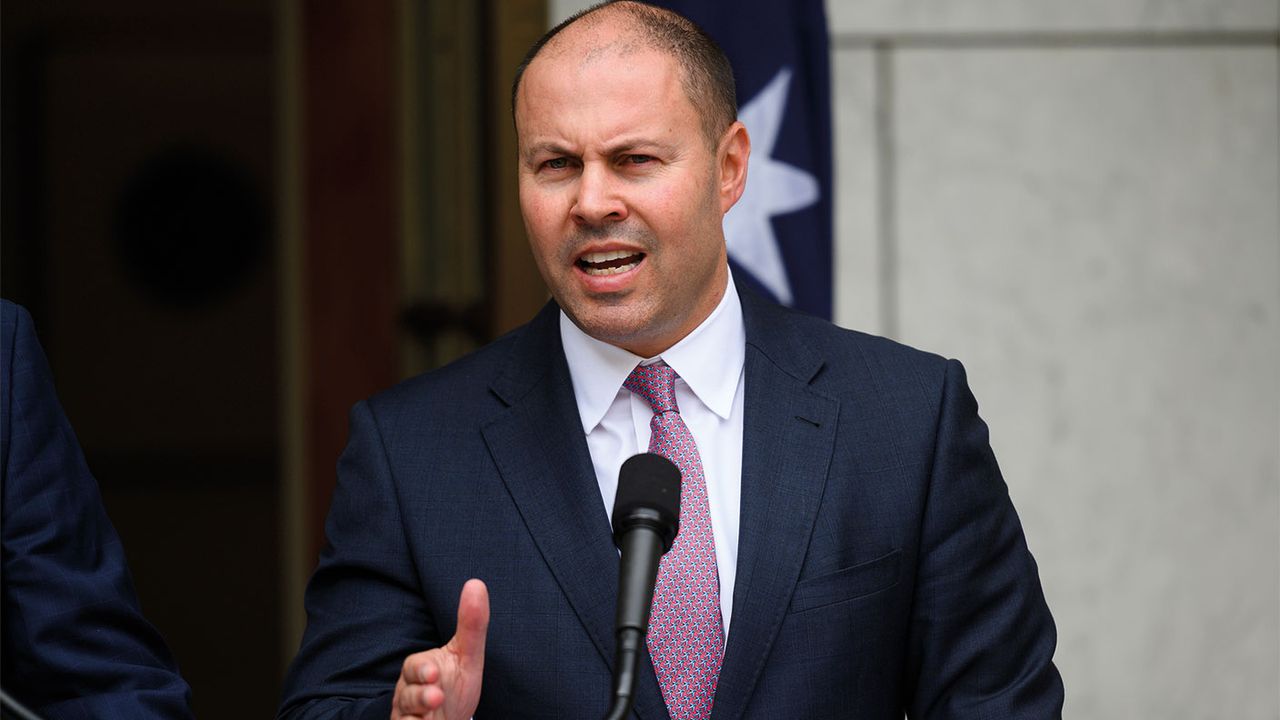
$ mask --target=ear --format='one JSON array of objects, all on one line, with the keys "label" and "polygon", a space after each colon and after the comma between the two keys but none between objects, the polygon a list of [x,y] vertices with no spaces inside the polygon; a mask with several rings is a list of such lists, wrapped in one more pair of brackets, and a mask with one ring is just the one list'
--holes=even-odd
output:
[{"label": "ear", "polygon": [[741,197],[745,189],[750,151],[750,140],[746,129],[741,121],[735,121],[726,132],[719,144],[717,153],[718,185],[722,213],[726,213]]}]

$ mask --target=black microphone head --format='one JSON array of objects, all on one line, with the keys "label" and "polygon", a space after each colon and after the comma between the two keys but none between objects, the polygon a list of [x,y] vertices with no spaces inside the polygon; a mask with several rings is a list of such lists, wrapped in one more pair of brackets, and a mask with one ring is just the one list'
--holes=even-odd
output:
[{"label": "black microphone head", "polygon": [[680,471],[671,461],[657,454],[643,453],[629,458],[621,467],[612,518],[615,543],[625,531],[639,525],[653,527],[663,540],[663,552],[669,550],[678,531],[681,485]]}]

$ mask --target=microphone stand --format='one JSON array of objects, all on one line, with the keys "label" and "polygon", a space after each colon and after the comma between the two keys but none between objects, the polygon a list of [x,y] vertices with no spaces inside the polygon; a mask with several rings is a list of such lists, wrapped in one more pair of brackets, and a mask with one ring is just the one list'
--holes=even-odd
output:
[{"label": "microphone stand", "polygon": [[644,636],[642,632],[635,628],[622,628],[617,631],[617,647],[615,659],[615,678],[612,703],[604,720],[623,720],[630,711],[634,702],[634,694],[640,645]]},{"label": "microphone stand", "polygon": [[633,593],[620,593],[617,607],[615,667],[612,703],[605,720],[620,720],[628,714],[633,704],[639,654],[647,631],[654,586],[661,557],[665,549],[662,536],[657,528],[639,524],[621,537],[621,553],[623,558],[632,558],[638,561],[620,563],[621,572],[620,587],[648,589],[638,597]]},{"label": "microphone stand", "polygon": [[41,720],[40,717],[19,702],[2,689],[0,689],[0,720]]}]

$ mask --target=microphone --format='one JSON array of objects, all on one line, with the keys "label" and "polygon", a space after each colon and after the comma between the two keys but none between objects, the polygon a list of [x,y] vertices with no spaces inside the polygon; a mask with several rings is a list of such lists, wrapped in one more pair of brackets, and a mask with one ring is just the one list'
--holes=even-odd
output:
[{"label": "microphone", "polygon": [[681,480],[679,469],[664,457],[649,452],[630,457],[621,467],[612,518],[615,543],[621,552],[615,635],[617,640],[612,703],[605,720],[621,720],[629,713],[633,703],[639,650],[647,632],[660,557],[670,549],[678,532]]}]

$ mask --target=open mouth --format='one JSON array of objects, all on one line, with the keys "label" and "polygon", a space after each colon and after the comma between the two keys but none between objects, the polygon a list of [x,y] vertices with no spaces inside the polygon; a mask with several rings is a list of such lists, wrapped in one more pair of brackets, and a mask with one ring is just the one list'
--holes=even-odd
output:
[{"label": "open mouth", "polygon": [[583,270],[586,274],[594,276],[603,276],[623,273],[634,269],[645,257],[644,253],[617,250],[601,252],[586,253],[576,261],[577,266]]}]

